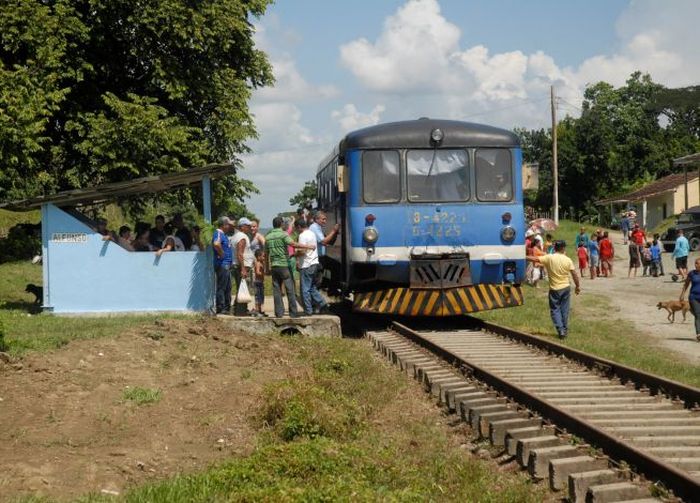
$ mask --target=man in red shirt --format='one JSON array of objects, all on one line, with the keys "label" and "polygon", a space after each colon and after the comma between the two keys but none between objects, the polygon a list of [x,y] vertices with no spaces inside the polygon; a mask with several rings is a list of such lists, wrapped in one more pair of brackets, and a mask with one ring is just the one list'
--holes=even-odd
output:
[{"label": "man in red shirt", "polygon": [[634,242],[639,246],[644,246],[646,238],[644,231],[640,229],[639,224],[635,224],[632,231],[631,236]]},{"label": "man in red shirt", "polygon": [[601,263],[603,275],[606,277],[613,277],[613,267],[614,249],[612,241],[609,239],[609,235],[607,231],[605,231],[599,244],[600,250]]}]

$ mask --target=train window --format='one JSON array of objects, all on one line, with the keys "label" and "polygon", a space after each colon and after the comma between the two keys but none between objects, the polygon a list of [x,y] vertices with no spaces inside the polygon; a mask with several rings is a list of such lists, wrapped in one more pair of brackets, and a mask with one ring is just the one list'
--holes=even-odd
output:
[{"label": "train window", "polygon": [[509,150],[505,149],[477,149],[475,157],[475,167],[476,189],[477,198],[481,201],[510,201],[513,197],[513,183],[511,154]]},{"label": "train window", "polygon": [[466,201],[469,197],[469,183],[468,156],[466,150],[435,150],[412,150],[407,153],[408,197],[410,201]]},{"label": "train window", "polygon": [[401,199],[400,166],[400,160],[398,151],[365,151],[362,159],[363,187],[364,200],[369,203],[380,203],[397,202]]}]

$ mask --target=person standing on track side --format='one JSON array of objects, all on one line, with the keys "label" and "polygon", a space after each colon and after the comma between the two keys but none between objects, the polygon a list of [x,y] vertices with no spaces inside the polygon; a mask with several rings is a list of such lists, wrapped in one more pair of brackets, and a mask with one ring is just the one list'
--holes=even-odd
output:
[{"label": "person standing on track side", "polygon": [[674,250],[672,255],[675,260],[677,270],[681,278],[684,279],[688,273],[687,266],[687,262],[690,249],[689,243],[687,239],[684,235],[684,230],[677,230],[678,236],[676,240]]},{"label": "person standing on track side", "polygon": [[284,305],[282,295],[282,286],[286,289],[290,317],[299,317],[295,295],[293,279],[290,273],[287,245],[299,249],[309,250],[315,248],[294,242],[283,228],[284,222],[282,217],[278,216],[273,219],[273,228],[266,236],[265,253],[267,261],[266,273],[270,273],[272,281],[275,316],[279,318],[284,315]]},{"label": "person standing on track side", "polygon": [[231,306],[231,283],[230,270],[232,263],[233,254],[227,234],[232,229],[232,223],[228,217],[223,216],[218,219],[218,227],[214,233],[212,240],[214,251],[214,262],[216,278],[216,313],[229,314]]},{"label": "person standing on track side", "polygon": [[326,246],[334,244],[340,232],[340,225],[336,223],[330,232],[326,235],[324,231],[324,228],[327,222],[327,216],[325,212],[318,210],[314,216],[314,223],[309,226],[309,230],[313,232],[316,237],[317,243],[317,250],[319,259],[319,263],[316,274],[316,280],[317,286],[320,286],[323,273],[324,261],[323,257],[326,255]]},{"label": "person standing on track side", "polygon": [[690,291],[688,300],[690,308],[695,320],[695,329],[697,342],[700,342],[700,258],[696,259],[694,264],[695,268],[687,274],[680,297],[680,301],[684,300],[685,293],[690,286]]},{"label": "person standing on track side", "polygon": [[570,306],[570,275],[573,279],[575,286],[575,294],[578,295],[581,291],[579,278],[572,260],[566,254],[566,241],[556,241],[554,245],[555,254],[539,256],[529,256],[525,258],[529,261],[541,264],[546,269],[549,283],[549,304],[551,317],[559,338],[564,339],[568,334],[568,321]]}]

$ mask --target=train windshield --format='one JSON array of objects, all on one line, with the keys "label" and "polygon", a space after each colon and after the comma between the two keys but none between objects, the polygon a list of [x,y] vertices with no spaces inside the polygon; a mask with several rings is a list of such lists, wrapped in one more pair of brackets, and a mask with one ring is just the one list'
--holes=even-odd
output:
[{"label": "train windshield", "polygon": [[469,184],[468,155],[465,150],[436,150],[412,150],[407,152],[407,171],[409,200],[413,202],[431,202],[466,201],[469,197]]},{"label": "train windshield", "polygon": [[477,149],[475,157],[475,171],[477,199],[481,201],[510,201],[513,196],[513,183],[511,154],[509,150],[505,149]]},{"label": "train windshield", "polygon": [[400,159],[398,151],[365,151],[362,160],[363,186],[364,201],[368,203],[383,203],[398,202],[401,198],[400,165]]}]

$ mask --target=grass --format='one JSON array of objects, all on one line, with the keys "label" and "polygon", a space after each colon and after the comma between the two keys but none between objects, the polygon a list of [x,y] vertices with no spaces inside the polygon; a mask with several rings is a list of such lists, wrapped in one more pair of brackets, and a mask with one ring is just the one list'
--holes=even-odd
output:
[{"label": "grass", "polygon": [[[565,345],[694,386],[700,386],[700,367],[688,362],[680,361],[678,355],[659,347],[652,339],[639,334],[631,324],[621,323],[606,297],[587,293],[574,297],[570,319],[569,337],[563,341]],[[550,318],[546,287],[536,289],[524,286],[525,302],[523,306],[509,309],[489,311],[476,314],[479,318],[538,335],[555,337],[555,332]]]},{"label": "grass", "polygon": [[162,396],[161,390],[140,387],[129,387],[124,390],[122,397],[124,400],[132,402],[139,406],[158,402]]},{"label": "grass", "polygon": [[[511,501],[534,502],[547,499],[543,487],[533,486],[523,473],[500,473],[495,464],[481,462],[460,447],[445,427],[437,424],[433,409],[403,375],[380,361],[363,341],[335,339],[296,339],[290,339],[301,368],[280,382],[268,387],[254,420],[262,432],[257,448],[250,456],[235,459],[197,474],[183,475],[130,490],[116,499],[125,502],[294,501],[460,501],[505,502]],[[115,500],[96,494],[82,498],[84,502]],[[416,403],[423,409],[415,410]]]}]

